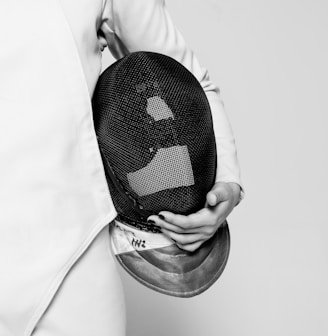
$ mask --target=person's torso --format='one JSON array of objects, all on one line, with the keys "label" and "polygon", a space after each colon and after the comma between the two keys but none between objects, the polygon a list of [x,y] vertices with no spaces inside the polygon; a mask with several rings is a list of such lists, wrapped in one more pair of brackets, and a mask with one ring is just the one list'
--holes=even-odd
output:
[{"label": "person's torso", "polygon": [[28,335],[34,323],[47,304],[69,268],[103,226],[116,215],[110,199],[93,126],[90,98],[101,69],[101,54],[97,37],[97,29],[101,16],[102,0],[67,1],[51,0],[5,0],[0,2],[0,214],[0,336]]}]

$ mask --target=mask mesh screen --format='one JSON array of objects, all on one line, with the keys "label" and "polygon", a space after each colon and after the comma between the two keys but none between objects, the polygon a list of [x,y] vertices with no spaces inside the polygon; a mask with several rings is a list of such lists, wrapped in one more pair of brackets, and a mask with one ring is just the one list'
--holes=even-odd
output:
[{"label": "mask mesh screen", "polygon": [[[93,98],[94,122],[100,147],[106,160],[105,164],[109,164],[113,175],[107,179],[114,204],[119,214],[133,221],[145,222],[147,217],[162,210],[167,210],[175,213],[186,214],[197,211],[204,206],[206,195],[214,183],[216,168],[216,149],[210,108],[205,93],[196,78],[178,62],[167,56],[148,52],[135,52],[121,59],[106,69],[100,77]],[[131,199],[138,204],[138,212],[131,204]],[[118,188],[113,181],[114,176],[122,188]]]}]

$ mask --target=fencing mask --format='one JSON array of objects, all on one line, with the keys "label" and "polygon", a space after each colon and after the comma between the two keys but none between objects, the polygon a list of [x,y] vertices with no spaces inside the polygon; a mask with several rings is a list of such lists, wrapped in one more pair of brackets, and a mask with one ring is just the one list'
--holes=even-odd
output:
[{"label": "fencing mask", "polygon": [[230,237],[227,223],[221,226],[213,237],[207,241],[195,252],[188,252],[179,248],[153,225],[146,222],[149,216],[164,210],[186,215],[197,211],[204,207],[207,193],[214,184],[216,169],[216,148],[210,108],[207,98],[199,82],[183,65],[168,56],[151,52],[135,52],[117,61],[106,69],[99,78],[93,98],[94,124],[103,161],[109,188],[118,215],[111,228],[111,241],[114,252],[121,265],[136,279],[148,287],[165,294],[182,297],[191,297],[204,291],[216,281],[224,270],[228,258],[230,246]]}]

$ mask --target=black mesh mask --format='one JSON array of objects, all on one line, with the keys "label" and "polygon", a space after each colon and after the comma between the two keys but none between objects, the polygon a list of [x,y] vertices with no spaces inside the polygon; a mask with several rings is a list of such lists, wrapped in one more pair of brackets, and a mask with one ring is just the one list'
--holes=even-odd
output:
[{"label": "black mesh mask", "polygon": [[164,210],[186,215],[195,212],[204,207],[207,193],[211,188],[215,180],[216,166],[216,149],[210,107],[203,89],[195,77],[179,63],[170,57],[150,52],[135,52],[121,59],[106,69],[100,77],[93,98],[94,122],[111,196],[119,216],[110,225],[112,250],[121,266],[139,282],[152,289],[165,294],[181,297],[190,297],[200,294],[212,285],[221,275],[227,262],[230,248],[230,236],[227,222],[223,223],[214,235],[193,252],[188,252],[179,248],[172,240],[160,232],[158,228],[147,222],[147,217]]},{"label": "black mesh mask", "polygon": [[139,228],[156,232],[156,228],[147,223],[147,217],[164,210],[187,215],[204,207],[207,193],[214,183],[216,168],[216,149],[210,107],[206,96],[200,84],[190,71],[175,60],[165,55],[149,52],[135,52],[119,60],[106,69],[99,78],[93,97],[94,123],[103,159],[110,192],[115,206],[121,220]]}]

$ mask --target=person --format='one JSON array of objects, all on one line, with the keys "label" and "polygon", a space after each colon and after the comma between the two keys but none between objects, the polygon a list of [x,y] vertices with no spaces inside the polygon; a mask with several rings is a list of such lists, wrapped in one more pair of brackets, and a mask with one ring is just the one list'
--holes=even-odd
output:
[{"label": "person", "polygon": [[125,311],[123,290],[109,245],[108,225],[115,218],[116,213],[109,194],[92,120],[91,98],[101,70],[101,52],[107,46],[116,59],[138,50],[159,52],[175,58],[191,71],[200,82],[209,100],[213,115],[219,161],[215,185],[208,195],[206,207],[198,212],[186,217],[164,211],[150,218],[183,249],[194,250],[214,233],[243,196],[233,134],[216,86],[210,80],[207,72],[200,64],[173,23],[163,0],[17,0],[0,2],[0,154],[1,158],[0,173],[0,336],[104,335],[121,336],[125,334]]}]

